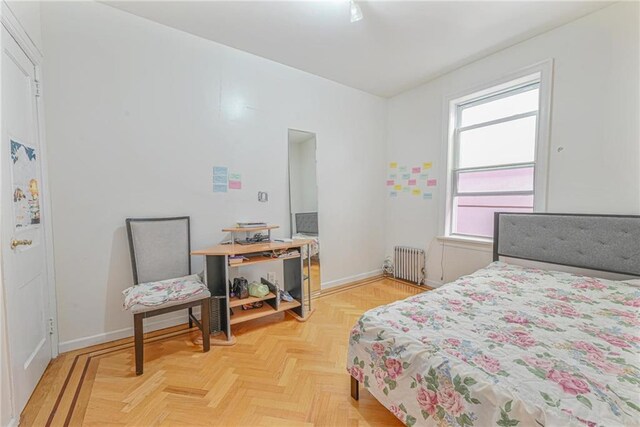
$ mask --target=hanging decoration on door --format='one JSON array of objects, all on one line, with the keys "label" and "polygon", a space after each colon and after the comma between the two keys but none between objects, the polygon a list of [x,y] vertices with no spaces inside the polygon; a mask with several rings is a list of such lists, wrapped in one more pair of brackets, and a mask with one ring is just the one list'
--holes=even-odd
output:
[{"label": "hanging decoration on door", "polygon": [[39,184],[37,172],[37,157],[36,149],[15,141],[11,139],[10,143],[11,149],[11,165],[13,196],[13,206],[15,225],[16,230],[22,230],[38,226],[40,221]]}]

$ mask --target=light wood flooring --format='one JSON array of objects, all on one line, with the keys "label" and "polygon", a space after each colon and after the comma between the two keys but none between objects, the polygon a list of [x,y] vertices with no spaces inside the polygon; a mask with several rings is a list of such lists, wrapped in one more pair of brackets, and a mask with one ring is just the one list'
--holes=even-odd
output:
[{"label": "light wood flooring", "polygon": [[360,315],[368,309],[422,292],[415,287],[386,279],[380,279],[364,285],[322,295],[313,300],[316,311],[307,322],[300,322],[280,314],[239,325],[233,329],[238,343],[231,347],[212,347],[210,352],[204,353],[192,342],[200,336],[197,330],[187,330],[186,325],[147,334],[145,346],[145,373],[137,378],[134,373],[134,356],[132,339],[127,339],[66,353],[53,360],[21,416],[21,425],[84,425],[88,426],[123,425],[139,426],[158,425],[278,426],[297,425],[351,426],[368,425],[401,425],[397,419],[363,389],[358,402],[350,398],[350,378],[345,368],[349,331]]}]

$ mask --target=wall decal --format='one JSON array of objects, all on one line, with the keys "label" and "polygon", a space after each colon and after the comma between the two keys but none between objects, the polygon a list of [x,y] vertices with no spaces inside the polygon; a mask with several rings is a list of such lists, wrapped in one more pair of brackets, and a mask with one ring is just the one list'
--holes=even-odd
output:
[{"label": "wall decal", "polygon": [[16,141],[10,139],[11,159],[11,169],[13,196],[14,225],[17,231],[30,228],[40,225],[40,221],[39,186],[36,149]]}]

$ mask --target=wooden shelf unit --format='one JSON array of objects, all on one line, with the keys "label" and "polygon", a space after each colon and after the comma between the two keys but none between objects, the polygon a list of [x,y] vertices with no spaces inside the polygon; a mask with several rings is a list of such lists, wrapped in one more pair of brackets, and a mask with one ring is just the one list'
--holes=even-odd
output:
[{"label": "wooden shelf unit", "polygon": [[224,232],[235,233],[246,232],[250,233],[251,232],[263,231],[267,231],[279,228],[279,226],[275,225],[267,225],[269,226],[255,227],[247,227],[245,228],[241,227],[237,227],[225,228],[221,230]]},{"label": "wooden shelf unit", "polygon": [[246,304],[250,304],[256,302],[268,300],[278,298],[273,292],[268,292],[270,293],[263,297],[250,297],[242,299],[236,298],[230,298],[229,302],[229,306],[233,308],[234,307],[239,307]]},{"label": "wooden shelf unit", "polygon": [[[233,345],[235,341],[231,329],[232,325],[283,312],[289,312],[297,321],[305,321],[312,314],[309,276],[310,272],[310,259],[305,274],[301,248],[307,246],[307,259],[311,252],[309,246],[313,240],[301,239],[290,242],[266,242],[246,245],[232,244],[222,244],[206,249],[193,251],[191,255],[200,255],[205,257],[205,281],[215,303],[216,310],[211,317],[211,330],[225,332],[226,341],[219,343],[213,340],[212,345]],[[236,277],[238,267],[246,267],[274,261],[282,261],[283,281],[280,288],[286,291],[293,297],[293,301],[289,302],[279,300],[277,287],[263,279],[263,283],[268,283],[271,292],[263,298],[250,297],[245,299],[229,298],[229,282],[232,277]],[[281,258],[273,258],[262,255],[266,252],[287,251],[298,250],[298,254]],[[229,265],[229,256],[245,255],[250,259],[241,263]],[[264,301],[263,307],[242,311],[241,305],[258,301]],[[253,231],[251,229],[224,229],[229,232]]]},{"label": "wooden shelf unit", "polygon": [[272,262],[287,259],[299,258],[300,254],[290,256],[282,257],[276,257],[276,258],[264,256],[259,256],[250,258],[240,263],[229,264],[229,267],[233,268],[247,266],[267,262]]},{"label": "wooden shelf unit", "polygon": [[290,310],[302,306],[299,301],[293,300],[295,301],[288,302],[282,301],[277,309],[266,303],[261,307],[248,310],[242,310],[241,307],[236,307],[233,311],[230,321],[231,325],[233,325],[247,321],[256,319]]}]

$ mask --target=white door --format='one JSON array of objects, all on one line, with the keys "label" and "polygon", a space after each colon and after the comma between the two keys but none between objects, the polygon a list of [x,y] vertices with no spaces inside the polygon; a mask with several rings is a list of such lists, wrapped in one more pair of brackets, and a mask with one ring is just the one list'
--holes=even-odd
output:
[{"label": "white door", "polygon": [[51,359],[51,349],[49,327],[50,312],[46,272],[44,232],[40,217],[42,196],[39,192],[42,187],[35,75],[35,67],[8,32],[2,27],[1,83],[2,87],[2,140],[0,145],[1,195],[0,207],[1,225],[1,245],[4,297],[6,308],[8,342],[14,406],[17,415],[21,412]]}]

